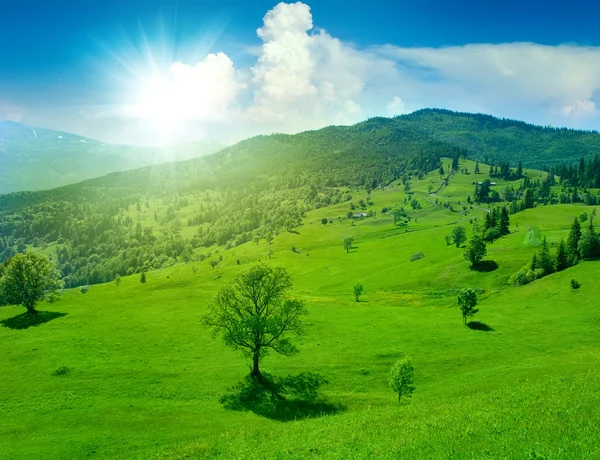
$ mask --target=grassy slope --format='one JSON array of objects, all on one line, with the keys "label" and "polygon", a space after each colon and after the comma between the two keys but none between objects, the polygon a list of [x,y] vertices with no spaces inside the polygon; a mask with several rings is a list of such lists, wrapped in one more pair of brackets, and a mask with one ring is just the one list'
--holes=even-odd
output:
[{"label": "grassy slope", "polygon": [[[0,327],[1,352],[0,458],[60,458],[94,456],[105,458],[211,456],[247,458],[326,455],[332,457],[438,457],[456,454],[461,457],[523,457],[535,454],[574,458],[596,456],[600,438],[597,426],[600,353],[597,340],[600,317],[594,295],[600,268],[598,263],[586,263],[520,288],[506,287],[506,279],[530,258],[542,233],[554,243],[566,234],[573,217],[590,208],[575,206],[540,207],[512,217],[513,233],[490,246],[487,259],[496,261],[500,268],[487,274],[471,271],[460,250],[443,243],[454,222],[476,217],[485,212],[476,208],[466,217],[439,207],[423,207],[407,234],[384,214],[351,226],[347,220],[321,225],[321,218],[343,216],[347,211],[347,203],[312,211],[297,234],[281,234],[274,244],[274,262],[287,266],[294,275],[297,293],[307,299],[310,313],[306,335],[298,341],[302,352],[293,358],[267,357],[263,369],[282,375],[310,370],[321,373],[330,381],[324,391],[331,402],[345,405],[345,412],[323,418],[284,423],[221,408],[217,398],[247,372],[247,363],[198,324],[207,302],[218,286],[235,276],[240,266],[266,256],[266,243],[247,244],[223,253],[223,263],[213,271],[205,260],[194,277],[190,264],[148,274],[148,284],[140,285],[138,276],[123,278],[122,284],[93,286],[86,295],[71,289],[60,302],[40,308],[68,314],[42,325],[22,330]],[[386,382],[390,365],[404,353],[414,357],[417,391],[408,405],[398,406]],[[485,289],[477,318],[495,329],[489,333],[464,328],[455,305],[455,289],[467,286]],[[473,176],[457,175],[439,198],[471,193]],[[372,193],[375,209],[403,202],[401,187]],[[422,181],[413,181],[413,190],[424,206],[428,182],[440,180],[434,172]],[[359,281],[366,286],[363,302],[355,303],[351,286]],[[356,248],[347,255],[340,243],[345,236],[354,235]],[[0,310],[0,321],[18,315],[23,309],[10,307]],[[573,276],[583,284],[575,293],[568,286]],[[410,255],[421,250],[426,258],[410,263]],[[67,375],[51,375],[63,365],[69,368]]]}]

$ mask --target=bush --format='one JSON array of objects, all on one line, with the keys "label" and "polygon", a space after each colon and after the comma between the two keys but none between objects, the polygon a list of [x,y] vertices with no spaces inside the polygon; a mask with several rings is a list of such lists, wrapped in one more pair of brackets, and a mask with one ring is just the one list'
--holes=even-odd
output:
[{"label": "bush", "polygon": [[411,358],[405,358],[397,361],[391,369],[389,380],[390,387],[398,394],[398,400],[400,401],[402,397],[410,395],[414,390],[414,369]]},{"label": "bush", "polygon": [[574,289],[579,289],[581,285],[577,280],[573,279],[570,282],[571,288]]},{"label": "bush", "polygon": [[411,262],[424,258],[424,255],[421,251],[410,256],[410,260]]},{"label": "bush", "polygon": [[517,272],[512,275],[509,279],[508,283],[515,286],[519,286],[528,284],[544,276],[546,272],[542,269],[531,270],[531,264],[527,264]]},{"label": "bush", "polygon": [[80,292],[83,294],[87,293],[89,290],[90,286],[88,285],[82,285],[84,286],[80,286]]},{"label": "bush", "polygon": [[49,303],[54,303],[59,300],[61,296],[61,293],[62,292],[54,290],[56,291],[53,291],[47,295],[46,300]]}]

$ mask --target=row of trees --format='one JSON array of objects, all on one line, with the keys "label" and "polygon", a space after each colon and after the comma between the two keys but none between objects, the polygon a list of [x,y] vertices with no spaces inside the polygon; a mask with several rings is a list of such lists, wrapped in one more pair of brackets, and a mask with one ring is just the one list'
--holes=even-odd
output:
[{"label": "row of trees", "polygon": [[534,254],[531,261],[517,272],[511,276],[509,283],[516,285],[527,284],[542,277],[568,268],[585,259],[595,259],[600,257],[600,238],[594,226],[594,212],[589,219],[589,223],[586,229],[582,231],[581,221],[588,221],[587,212],[572,222],[569,235],[566,241],[561,240],[552,256],[546,237],[543,238],[540,248]]}]

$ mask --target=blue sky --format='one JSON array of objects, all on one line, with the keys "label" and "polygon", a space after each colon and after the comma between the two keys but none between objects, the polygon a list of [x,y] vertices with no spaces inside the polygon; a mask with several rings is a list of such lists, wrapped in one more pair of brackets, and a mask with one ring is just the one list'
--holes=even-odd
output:
[{"label": "blue sky", "polygon": [[596,129],[600,127],[596,103],[600,89],[600,34],[593,19],[600,11],[591,1],[517,1],[489,2],[425,0],[419,1],[318,1],[278,5],[271,1],[54,0],[50,1],[4,0],[0,14],[0,117],[83,134],[113,142],[148,144],[212,137],[229,142],[257,133],[293,132],[334,123],[347,124],[375,115],[395,115],[430,106],[489,113],[538,123]]}]

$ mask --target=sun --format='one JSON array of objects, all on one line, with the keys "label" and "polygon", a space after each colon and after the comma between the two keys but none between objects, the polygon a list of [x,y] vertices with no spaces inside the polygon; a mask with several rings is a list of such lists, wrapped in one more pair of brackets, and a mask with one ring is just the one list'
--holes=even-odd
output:
[{"label": "sun", "polygon": [[171,78],[162,78],[158,77],[149,80],[141,82],[136,104],[134,110],[139,118],[150,123],[155,130],[167,141],[174,136],[176,130],[183,125],[189,120],[193,118],[193,101],[191,95],[186,95],[186,88]]}]

